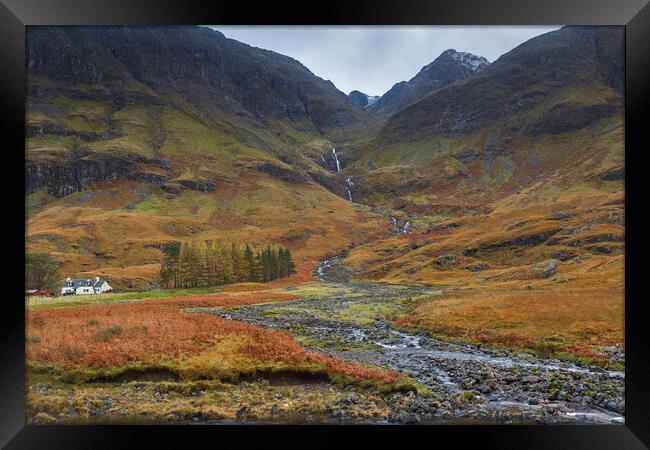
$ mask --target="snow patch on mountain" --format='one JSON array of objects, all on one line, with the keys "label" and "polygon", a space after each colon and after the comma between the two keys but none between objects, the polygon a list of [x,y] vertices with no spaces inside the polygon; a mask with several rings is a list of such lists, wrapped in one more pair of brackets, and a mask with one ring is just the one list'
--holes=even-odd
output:
[{"label": "snow patch on mountain", "polygon": [[378,100],[381,96],[371,96],[359,91],[355,90],[351,91],[348,97],[352,103],[362,108],[366,108],[370,106]]},{"label": "snow patch on mountain", "polygon": [[460,52],[453,49],[447,49],[429,65],[424,67],[423,70],[427,70],[436,63],[446,59],[451,60],[473,71],[477,71],[489,65],[491,63],[484,57],[465,52]]},{"label": "snow patch on mountain", "polygon": [[367,99],[368,103],[367,103],[366,107],[368,107],[375,103],[381,96],[371,96],[367,95]]}]

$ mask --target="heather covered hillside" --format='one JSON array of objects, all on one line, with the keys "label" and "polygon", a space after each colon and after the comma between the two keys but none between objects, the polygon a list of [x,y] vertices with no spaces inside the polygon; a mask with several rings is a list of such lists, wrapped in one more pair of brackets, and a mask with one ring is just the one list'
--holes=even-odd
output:
[{"label": "heather covered hillside", "polygon": [[[436,211],[441,213],[488,210],[490,202],[539,183],[557,185],[562,189],[578,184],[600,187],[599,181],[621,181],[623,165],[623,56],[622,29],[602,27],[566,27],[530,40],[509,52],[474,76],[438,89],[391,117],[376,137],[364,147],[359,160],[349,172],[368,177],[368,184],[357,191],[371,204],[400,204],[400,209]],[[604,183],[606,192],[611,184]]]},{"label": "heather covered hillside", "polygon": [[[475,76],[436,91],[390,118],[377,137],[365,149],[362,157],[349,169],[359,180],[356,196],[373,205],[389,205],[400,210],[416,226],[408,241],[395,239],[375,242],[355,250],[349,259],[361,270],[381,279],[421,280],[463,280],[461,284],[473,284],[472,267],[477,274],[485,269],[506,270],[512,273],[484,272],[492,280],[525,280],[530,266],[551,259],[569,261],[562,266],[577,267],[583,258],[601,258],[615,268],[611,286],[618,288],[622,282],[624,236],[623,65],[622,30],[603,27],[567,27],[533,39],[512,50]],[[437,263],[444,256],[450,261]]]},{"label": "heather covered hillside", "polygon": [[228,238],[255,243],[281,242],[293,248],[300,259],[318,257],[377,232],[377,216],[332,194],[344,195],[344,181],[337,173],[331,149],[340,143],[344,147],[372,135],[382,120],[374,113],[357,109],[332,83],[314,76],[309,70],[291,58],[225,38],[217,31],[199,27],[135,28],[30,27],[27,52],[28,89],[26,173],[28,248],[55,254],[67,273],[101,269],[115,278],[128,280],[122,286],[136,287],[155,278],[163,244],[189,238]]}]

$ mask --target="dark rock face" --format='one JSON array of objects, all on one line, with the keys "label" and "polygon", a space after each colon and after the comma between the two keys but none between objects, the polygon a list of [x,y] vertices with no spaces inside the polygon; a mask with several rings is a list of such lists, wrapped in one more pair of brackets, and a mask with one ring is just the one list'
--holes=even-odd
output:
[{"label": "dark rock face", "polygon": [[620,167],[606,172],[601,174],[599,178],[602,180],[607,181],[613,181],[624,180],[625,174],[625,169],[624,167]]},{"label": "dark rock face", "polygon": [[556,259],[562,261],[567,261],[576,257],[576,252],[572,250],[564,249],[553,253],[552,254],[551,256]]},{"label": "dark rock face", "polygon": [[586,244],[590,244],[606,242],[624,242],[624,236],[619,236],[612,234],[606,233],[604,234],[600,234],[587,237],[571,241],[567,244],[574,247],[580,247]]},{"label": "dark rock face", "polygon": [[416,76],[407,82],[400,82],[395,85],[369,108],[386,116],[390,116],[400,111],[409,105],[418,101],[431,92],[454,82],[471,76],[488,66],[489,62],[483,57],[450,49],[444,52],[430,64],[422,68]]},{"label": "dark rock face", "polygon": [[291,168],[287,168],[279,166],[269,162],[270,163],[264,163],[257,166],[256,165],[256,169],[261,172],[266,173],[272,176],[280,179],[287,182],[296,184],[297,183],[301,183],[307,181],[307,178],[302,174],[296,171]]},{"label": "dark rock face", "polygon": [[482,262],[475,262],[466,266],[466,269],[469,270],[473,272],[479,272],[485,270],[487,270],[489,267],[486,263]]},{"label": "dark rock face", "polygon": [[462,255],[472,257],[489,254],[491,252],[500,249],[511,247],[532,247],[540,245],[547,241],[550,237],[559,232],[562,228],[553,228],[534,233],[530,233],[518,236],[512,239],[494,242],[484,242],[477,247],[465,249]]},{"label": "dark rock face", "polygon": [[[247,147],[268,153],[268,159],[279,158],[288,153],[296,161],[303,157],[296,148],[294,132],[319,138],[334,136],[338,139],[377,129],[382,120],[376,113],[357,107],[329,81],[318,78],[296,60],[273,52],[255,48],[227,38],[217,31],[202,27],[184,26],[166,27],[29,27],[26,34],[27,110],[28,161],[26,167],[27,193],[42,188],[59,197],[83,190],[88,183],[126,178],[149,184],[166,184],[169,193],[185,188],[207,192],[215,188],[214,180],[184,179],[174,183],[170,180],[182,173],[185,165],[165,148],[165,139],[175,139],[167,133],[162,114],[181,114],[184,118]],[[68,157],[66,151],[53,153],[38,143],[51,137],[65,150],[75,151],[77,147],[96,148],[96,142],[125,138],[126,144],[118,143],[109,155],[93,156],[94,150],[87,150],[83,157]],[[299,169],[293,170],[270,164],[256,169],[290,183],[305,182],[309,178]],[[142,114],[136,129],[125,124],[135,106]],[[140,148],[134,153],[151,154],[150,158],[135,157],[128,147],[132,136]],[[75,107],[85,108],[83,101],[92,104],[92,114],[70,113]],[[162,153],[176,164],[174,173],[162,157]],[[222,149],[214,148],[216,157]],[[152,165],[163,170],[151,170]]]},{"label": "dark rock face", "polygon": [[530,125],[530,133],[534,135],[546,135],[563,133],[583,128],[600,119],[611,116],[620,111],[621,105],[619,104],[605,103],[590,105],[573,104],[566,102],[554,106],[537,122]]},{"label": "dark rock face", "polygon": [[190,189],[202,192],[209,192],[214,190],[217,183],[217,179],[211,178],[210,179],[188,180],[179,180],[178,183],[179,184]]},{"label": "dark rock face", "polygon": [[353,91],[352,90],[348,96],[348,97],[353,104],[361,108],[367,107],[368,103],[368,95],[356,90]]},{"label": "dark rock face", "polygon": [[438,257],[433,260],[432,263],[437,266],[448,266],[448,267],[452,266],[458,262],[458,258],[454,255],[444,255],[439,257]]},{"label": "dark rock face", "polygon": [[25,168],[25,189],[27,194],[31,194],[37,190],[42,189],[54,196],[61,197],[84,190],[88,184],[104,181],[112,181],[122,177],[151,184],[163,184],[169,176],[153,173],[145,172],[140,169],[140,164],[144,163],[161,166],[159,161],[144,158],[103,155],[97,156],[89,155],[81,158],[64,161],[59,161],[43,159],[26,161]]},{"label": "dark rock face", "polygon": [[[323,132],[352,124],[362,124],[368,116],[354,107],[345,94],[337,90],[331,82],[316,77],[304,66],[292,58],[225,38],[220,32],[203,27],[36,27],[27,29],[27,70],[30,77],[38,76],[60,81],[106,85],[107,91],[91,94],[114,98],[117,107],[145,100],[125,97],[133,92],[122,88],[128,82],[138,81],[149,87],[163,100],[167,94],[180,95],[197,106],[212,103],[220,109],[262,120],[281,118],[296,121],[308,120],[318,132]],[[34,83],[29,95],[47,95],[47,88]],[[188,91],[187,82],[195,83],[203,88],[200,93]]]}]

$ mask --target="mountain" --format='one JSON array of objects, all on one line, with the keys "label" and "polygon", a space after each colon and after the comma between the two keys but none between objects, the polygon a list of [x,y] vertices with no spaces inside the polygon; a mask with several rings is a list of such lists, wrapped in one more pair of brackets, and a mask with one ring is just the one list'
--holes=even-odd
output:
[{"label": "mountain", "polygon": [[[596,283],[621,286],[624,245],[624,42],[623,27],[565,27],[524,42],[475,75],[440,88],[389,118],[379,134],[359,151],[360,158],[346,170],[355,180],[355,197],[359,202],[390,209],[401,224],[408,220],[413,231],[406,239],[393,238],[368,244],[352,251],[346,261],[367,276],[390,281],[473,284],[488,277],[494,283],[509,283],[519,290],[521,281],[537,277],[535,264],[563,265],[562,276],[548,278],[578,286]],[[494,268],[485,276],[478,272]]]},{"label": "mountain", "polygon": [[[140,161],[157,167],[157,174],[172,175],[156,155],[165,143],[164,121],[172,114],[181,115],[198,127],[206,128],[244,153],[262,151],[271,156],[303,166],[305,173],[311,164],[303,157],[319,158],[295,150],[296,146],[318,139],[349,142],[377,127],[380,121],[369,112],[360,111],[330,82],[318,78],[298,62],[288,57],[230,40],[217,31],[199,27],[135,28],[106,27],[100,28],[62,28],[37,27],[28,29],[28,138],[39,138],[46,134],[56,140],[77,138],[85,143],[77,152],[109,142],[113,153],[136,154]],[[78,190],[69,170],[66,180],[56,180],[57,187],[49,187],[50,194],[59,189],[66,193]],[[43,170],[31,170],[28,191],[36,189],[44,183]],[[74,109],[82,104],[95,107],[84,118]],[[126,175],[150,177],[151,171],[139,172],[129,169]],[[96,179],[97,170],[87,170],[90,179]],[[194,133],[187,145],[198,144]],[[138,120],[138,133],[132,128]]]},{"label": "mountain", "polygon": [[483,57],[464,52],[448,49],[431,63],[421,69],[419,73],[409,81],[404,81],[396,84],[387,92],[369,107],[385,116],[391,116],[421,99],[434,90],[455,82],[469,77],[489,66],[489,62]]},{"label": "mountain", "polygon": [[371,106],[381,97],[377,96],[370,96],[357,90],[354,90],[349,93],[348,97],[352,103],[361,108],[365,108]]},{"label": "mountain", "polygon": [[162,243],[181,239],[202,238],[284,242],[302,260],[322,255],[324,243],[345,246],[378,228],[371,214],[347,201],[344,181],[333,167],[332,148],[337,146],[341,156],[349,143],[364,142],[377,131],[383,119],[373,112],[357,107],[330,82],[317,77],[295,59],[225,38],[220,32],[202,27],[28,27],[26,35],[27,59],[26,176],[28,250],[50,252],[62,262],[65,273],[95,270],[129,281],[119,287],[138,285],[156,276]]},{"label": "mountain", "polygon": [[391,117],[376,137],[361,151],[362,157],[355,165],[357,174],[366,173],[368,198],[376,197],[378,204],[390,197],[397,199],[407,193],[412,202],[401,198],[398,202],[416,210],[437,202],[445,203],[439,210],[472,209],[487,205],[485,199],[502,197],[553,174],[575,174],[583,168],[586,172],[570,182],[591,177],[609,177],[608,172],[619,170],[623,163],[623,155],[617,140],[622,136],[623,114],[623,59],[622,32],[619,28],[595,27],[567,27],[532,39],[509,52],[475,75],[439,89]]},{"label": "mountain", "polygon": [[225,38],[221,33],[202,27],[27,27],[26,250],[50,253],[62,263],[64,273],[109,276],[117,288],[143,288],[156,283],[164,243],[192,240],[231,240],[281,244],[291,249],[303,274],[308,274],[319,259],[353,248],[345,262],[362,276],[398,281],[430,282],[445,273],[432,259],[445,256],[459,264],[450,272],[466,277],[465,267],[506,267],[541,263],[553,255],[582,262],[595,255],[611,255],[615,264],[622,264],[624,169],[623,134],[623,29],[616,27],[567,27],[529,40],[489,65],[483,58],[448,50],[398,90],[394,88],[369,107],[362,107],[364,93],[346,95],[293,59]]}]

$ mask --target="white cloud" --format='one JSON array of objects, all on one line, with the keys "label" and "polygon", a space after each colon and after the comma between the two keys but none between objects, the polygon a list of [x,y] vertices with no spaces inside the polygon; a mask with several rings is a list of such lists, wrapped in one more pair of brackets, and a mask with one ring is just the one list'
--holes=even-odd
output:
[{"label": "white cloud", "polygon": [[209,26],[222,32],[225,36],[253,46],[271,50],[297,59],[319,77],[330,80],[341,90],[346,93],[356,89],[371,95],[381,95],[398,82],[412,78],[421,68],[432,61],[445,50],[451,48],[483,56],[492,62],[500,56],[533,37],[559,28],[559,26],[467,26],[463,27],[449,26]]}]

